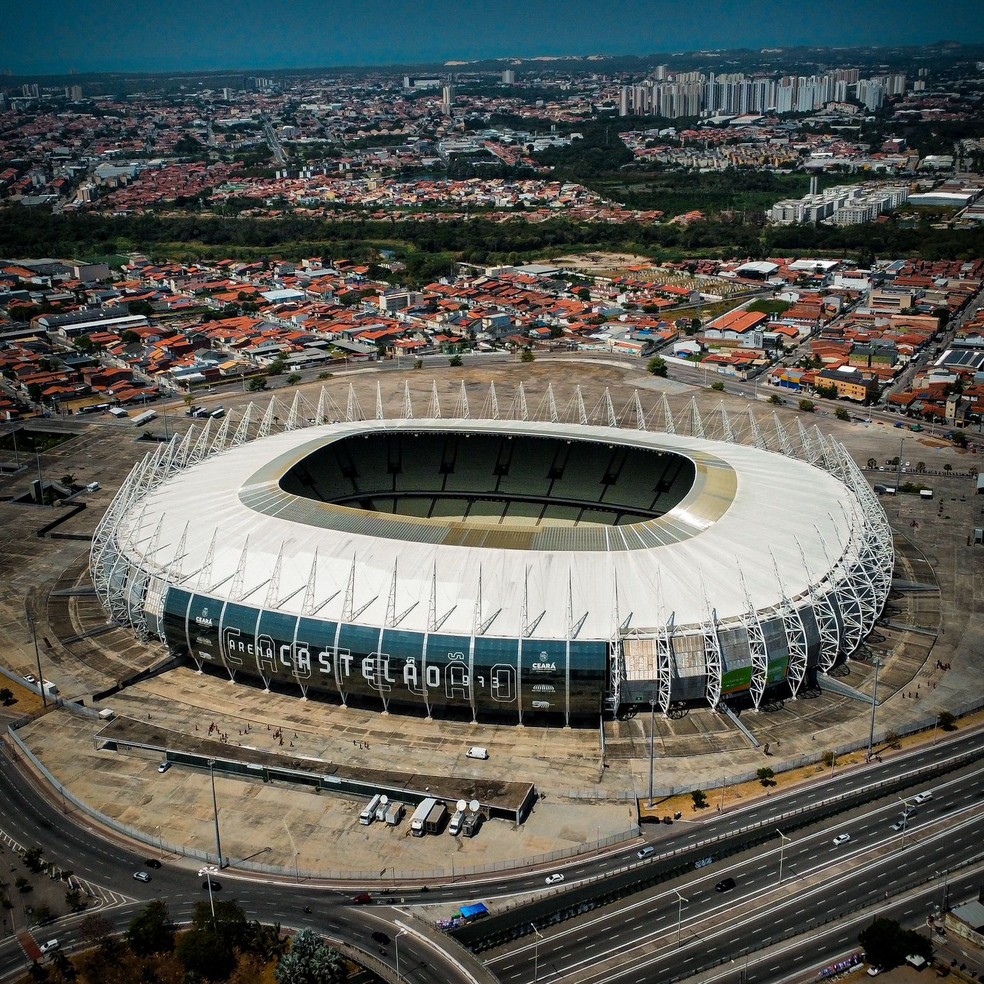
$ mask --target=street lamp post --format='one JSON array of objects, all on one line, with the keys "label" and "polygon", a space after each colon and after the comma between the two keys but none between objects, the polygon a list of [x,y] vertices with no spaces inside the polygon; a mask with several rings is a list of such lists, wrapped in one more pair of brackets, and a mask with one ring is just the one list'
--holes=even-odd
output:
[{"label": "street lamp post", "polygon": [[677,946],[680,946],[682,934],[682,904],[687,901],[677,889],[674,890],[678,897],[678,923]]},{"label": "street lamp post", "polygon": [[903,804],[901,838],[901,847],[904,847],[907,828],[908,817],[911,809],[909,801],[898,796],[899,801]]},{"label": "street lamp post", "polygon": [[650,703],[651,708],[650,723],[650,750],[649,777],[649,789],[648,808],[653,809],[654,787],[654,747],[655,725],[655,704],[656,702],[655,693],[652,693]]},{"label": "street lamp post", "polygon": [[539,942],[542,937],[542,935],[537,929],[535,925],[531,923],[531,927],[536,937],[535,942],[534,967],[534,984],[537,984],[538,980],[538,950]]},{"label": "street lamp post", "polygon": [[295,868],[295,883],[299,883],[298,860],[298,852],[290,830],[285,819],[283,822],[290,841],[294,856]]},{"label": "street lamp post", "polygon": [[781,885],[783,877],[784,846],[786,841],[790,841],[792,839],[777,829],[776,830],[781,839],[779,871],[779,884]]},{"label": "street lamp post", "polygon": [[163,847],[161,826],[158,824],[156,828],[158,835],[161,861],[164,857]]},{"label": "street lamp post", "polygon": [[939,714],[937,714],[934,725],[933,740],[933,744],[935,745],[937,741],[937,732],[939,724]]},{"label": "street lamp post", "polygon": [[394,939],[395,947],[395,966],[397,979],[400,979],[399,942],[399,937],[407,932],[407,929],[402,929],[396,935]]},{"label": "street lamp post", "polygon": [[28,619],[31,629],[38,673],[38,686],[42,697],[43,705],[46,709],[47,704],[43,678],[42,674],[35,622],[32,614],[28,613]]},{"label": "street lamp post", "polygon": [[213,922],[215,921],[215,916],[214,901],[212,887],[212,875],[218,872],[219,869],[214,866],[207,866],[198,870],[198,877],[205,877],[208,890],[211,914]]},{"label": "street lamp post", "polygon": [[215,830],[217,850],[218,864],[219,870],[223,867],[217,807],[217,801],[214,775],[215,759],[210,759],[208,763],[210,773],[213,803],[214,824]]},{"label": "street lamp post", "polygon": [[874,677],[872,700],[872,706],[870,722],[869,738],[867,754],[868,761],[872,758],[877,698],[878,672],[882,665],[881,661],[876,658],[873,662],[875,672]]}]

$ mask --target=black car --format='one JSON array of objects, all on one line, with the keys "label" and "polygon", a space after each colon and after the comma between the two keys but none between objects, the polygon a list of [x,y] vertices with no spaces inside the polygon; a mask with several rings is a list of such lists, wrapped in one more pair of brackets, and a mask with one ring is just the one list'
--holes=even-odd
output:
[{"label": "black car", "polygon": [[206,880],[202,882],[202,889],[209,889],[212,891],[217,891],[221,889],[221,885],[218,881],[206,879]]},{"label": "black car", "polygon": [[722,880],[715,885],[715,890],[720,893],[728,892],[736,887],[736,881],[733,877],[729,877]]},{"label": "black car", "polygon": [[153,869],[160,869],[162,865],[160,860],[151,858],[145,860],[145,865]]},{"label": "black car", "polygon": [[390,937],[384,932],[376,930],[372,932],[371,937],[373,941],[381,945],[387,945],[390,941]]}]

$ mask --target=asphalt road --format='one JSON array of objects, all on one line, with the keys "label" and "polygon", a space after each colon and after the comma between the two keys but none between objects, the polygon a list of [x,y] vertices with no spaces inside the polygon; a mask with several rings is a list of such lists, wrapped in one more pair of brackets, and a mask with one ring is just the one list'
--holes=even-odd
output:
[{"label": "asphalt road", "polygon": [[[439,952],[423,934],[400,930],[412,924],[398,907],[443,901],[469,901],[543,892],[545,869],[475,882],[397,889],[384,898],[377,895],[373,906],[353,906],[351,897],[365,886],[327,888],[293,883],[288,875],[276,884],[219,874],[223,897],[235,897],[250,917],[297,928],[307,926],[373,953],[395,971],[397,945],[404,977],[413,966],[413,980],[438,982],[470,979],[452,954]],[[46,859],[134,900],[106,913],[123,927],[140,905],[154,898],[165,898],[175,920],[189,919],[196,903],[207,899],[195,866],[166,860],[147,885],[132,879],[148,855],[106,840],[83,817],[41,797],[4,751],[0,759],[0,828],[25,846],[41,845]],[[850,843],[836,849],[829,842],[835,828],[829,820],[815,834],[799,831],[783,848],[783,892],[808,882],[812,869],[855,857],[872,870],[864,891],[874,896],[892,890],[892,866],[867,860],[866,852],[891,843],[889,858],[918,858],[914,863],[946,869],[968,853],[968,844],[952,836],[938,838],[915,854],[919,833],[959,807],[970,806],[969,791],[984,786],[957,775],[932,781],[936,795],[914,815],[903,854],[900,834],[888,829],[901,808],[894,793],[879,807],[855,811],[839,821],[852,834]],[[665,886],[594,914],[600,929],[575,937],[572,922],[560,925],[554,942],[519,940],[505,980],[533,979],[534,964],[547,958],[563,969],[593,963],[625,932],[649,941],[671,932],[676,914],[687,927],[699,919],[703,906],[719,900],[712,887],[722,876],[722,866],[712,862],[698,879],[687,879],[680,913]],[[657,855],[690,847],[752,823],[780,826],[784,817],[838,795],[912,772],[914,793],[923,787],[917,770],[984,745],[984,735],[968,734],[891,761],[834,777],[802,791],[767,800],[739,813],[712,814],[706,821],[658,828]],[[727,870],[740,883],[718,914],[722,925],[744,897],[767,891],[770,881],[778,882],[777,841],[728,863]],[[565,866],[565,886],[638,864],[636,844],[614,853]],[[0,942],[0,979],[25,961],[15,939]],[[800,917],[798,908],[773,905],[766,917],[769,926]],[[662,953],[659,973],[675,974],[688,952]],[[78,939],[76,916],[58,923],[57,934],[65,946]],[[714,953],[739,952],[750,935],[744,929]],[[380,949],[369,937],[374,927],[386,932],[392,941]],[[834,895],[819,900],[836,912],[849,901]],[[703,939],[694,952],[704,960],[709,951]],[[979,819],[968,836],[983,840]],[[855,898],[861,882],[851,875],[851,898]]]}]

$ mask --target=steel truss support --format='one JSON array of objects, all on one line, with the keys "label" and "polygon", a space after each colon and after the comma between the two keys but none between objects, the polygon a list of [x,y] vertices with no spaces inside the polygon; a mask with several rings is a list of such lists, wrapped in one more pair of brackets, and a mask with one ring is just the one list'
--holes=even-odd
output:
[{"label": "steel truss support", "polygon": [[661,398],[661,407],[663,415],[663,429],[665,433],[672,434],[676,434],[676,428],[666,393],[664,392]]},{"label": "steel truss support", "polygon": [[723,667],[722,652],[718,635],[716,609],[710,608],[705,592],[705,616],[701,624],[701,632],[703,643],[706,679],[705,686],[705,696],[711,709],[716,710],[721,698],[721,691]]},{"label": "steel truss support", "polygon": [[427,414],[430,419],[442,419],[439,395],[436,380],[433,380],[430,404],[428,408]]},{"label": "steel truss support", "polygon": [[646,431],[646,420],[638,390],[634,390],[633,396],[636,424],[636,429],[642,431]]},{"label": "steel truss support", "polygon": [[781,602],[778,609],[786,637],[788,658],[787,678],[792,698],[796,699],[806,673],[808,658],[808,640],[800,612],[793,606],[779,572],[778,565],[773,554],[772,558],[773,566],[780,592]]},{"label": "steel truss support", "polygon": [[609,638],[608,653],[609,683],[605,699],[606,709],[614,715],[617,711],[621,702],[621,689],[625,674],[624,655],[622,644],[622,631],[620,622],[618,582],[617,572],[613,566],[612,599],[613,625],[612,632]]},{"label": "steel truss support", "polygon": [[668,618],[663,622],[665,610],[661,576],[657,574],[657,610],[659,620],[655,631],[656,655],[657,702],[663,716],[667,715],[670,707],[672,687],[672,677],[674,664],[672,643],[675,620],[675,612],[671,612]]},{"label": "steel truss support", "polygon": [[799,456],[815,467],[823,467],[823,462],[822,451],[820,451],[804,426],[801,419],[797,417],[796,422],[801,451]]},{"label": "steel truss support", "polygon": [[405,381],[403,404],[403,419],[407,420],[414,419],[414,415],[409,386],[409,382]]},{"label": "steel truss support", "polygon": [[722,430],[725,441],[732,444],[736,443],[736,437],[735,430],[722,400],[720,407],[720,413],[722,425]]},{"label": "steel truss support", "polygon": [[748,420],[753,446],[760,450],[767,450],[767,445],[751,407],[749,407],[747,411]]},{"label": "steel truss support", "polygon": [[762,625],[749,593],[742,569],[739,565],[739,578],[745,600],[746,610],[740,617],[745,629],[752,671],[750,683],[750,694],[755,712],[759,710],[766,688],[768,676],[768,649]]},{"label": "steel truss support", "polygon": [[575,388],[574,401],[577,418],[577,422],[582,426],[588,426],[589,420],[580,385],[579,383]]},{"label": "steel truss support", "polygon": [[302,399],[300,391],[297,391],[291,404],[284,427],[284,431],[292,431],[298,429],[300,423],[303,419],[301,410],[302,404]]},{"label": "steel truss support", "polygon": [[618,421],[613,404],[609,388],[606,387],[603,397],[605,409],[607,427],[616,428],[619,426]]},{"label": "steel truss support", "polygon": [[801,543],[797,540],[801,560],[807,576],[807,592],[812,612],[817,625],[820,644],[818,663],[822,672],[829,672],[836,662],[840,647],[840,631],[836,613],[828,592],[817,586]]},{"label": "steel truss support", "polygon": [[243,415],[240,420],[233,437],[231,445],[234,447],[243,445],[249,441],[249,430],[251,423],[254,409],[254,405],[251,401],[247,406]]},{"label": "steel truss support", "polygon": [[272,430],[275,420],[279,419],[277,416],[277,410],[279,405],[276,397],[271,397],[270,401],[260,423],[258,431],[257,438],[261,439],[269,436]]},{"label": "steel truss support", "polygon": [[781,421],[778,416],[774,411],[772,419],[777,441],[782,454],[788,457],[794,457],[795,455],[791,442]]},{"label": "steel truss support", "polygon": [[704,440],[706,436],[704,427],[695,397],[693,397],[691,404],[691,435]]},{"label": "steel truss support", "polygon": [[470,411],[467,392],[464,380],[462,380],[460,384],[458,397],[453,412],[454,417],[460,419],[470,419]]},{"label": "steel truss support", "polygon": [[[350,382],[348,390],[345,417],[345,421],[350,422],[365,419],[362,409],[357,397],[353,384]],[[377,393],[378,391],[378,381],[377,383]]]},{"label": "steel truss support", "polygon": [[490,382],[489,390],[483,411],[483,416],[487,419],[500,419],[500,414],[498,400],[495,388],[494,381]]},{"label": "steel truss support", "polygon": [[514,398],[513,407],[511,415],[513,419],[519,419],[527,422],[529,418],[529,413],[527,399],[523,382],[521,380]]}]

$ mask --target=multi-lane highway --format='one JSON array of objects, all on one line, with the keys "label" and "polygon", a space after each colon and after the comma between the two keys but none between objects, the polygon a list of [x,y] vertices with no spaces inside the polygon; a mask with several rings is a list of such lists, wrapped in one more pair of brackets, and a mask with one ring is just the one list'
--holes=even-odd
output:
[{"label": "multi-lane highway", "polygon": [[[689,876],[639,893],[573,921],[544,928],[482,958],[503,981],[522,982],[537,979],[631,980],[682,977],[745,953],[754,942],[779,938],[808,927],[813,918],[835,919],[866,902],[893,899],[907,881],[955,867],[973,855],[984,838],[984,785],[975,762],[938,777],[923,780],[918,772],[984,747],[984,736],[971,734],[825,781],[789,795],[770,797],[739,813],[715,813],[707,820],[660,827],[654,858],[637,859],[638,842],[605,856],[582,859],[565,867],[565,888],[657,862],[664,854],[706,844],[700,856],[714,859]],[[480,975],[481,966],[454,946],[441,950],[441,938],[417,930],[410,914],[416,904],[484,899],[494,909],[499,898],[542,894],[546,871],[519,871],[476,882],[396,888],[386,895],[375,893],[373,906],[353,906],[352,896],[373,886],[312,886],[289,878],[267,883],[228,871],[219,876],[226,897],[235,897],[252,918],[299,928],[307,926],[371,953],[394,971],[399,947],[400,974],[418,982],[468,980]],[[24,846],[41,845],[45,858],[129,899],[107,912],[120,927],[150,898],[165,898],[175,919],[184,920],[205,897],[196,865],[168,859],[146,885],[131,877],[155,851],[137,852],[127,845],[106,840],[80,815],[42,798],[5,751],[0,758],[0,829]],[[911,788],[806,827],[795,817],[822,802],[910,774]],[[771,842],[727,859],[715,857],[713,839],[756,823],[777,831]],[[934,797],[916,807],[904,831],[891,829],[903,810],[899,795],[909,799],[927,787]],[[0,942],[0,980],[25,960],[15,940]],[[78,917],[58,925],[57,934],[64,944],[78,939]],[[733,876],[737,886],[727,893],[715,892],[716,883]],[[386,932],[391,941],[381,947],[370,940],[374,928]],[[848,832],[851,840],[834,846],[833,837]]]}]

